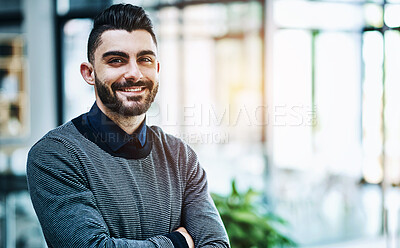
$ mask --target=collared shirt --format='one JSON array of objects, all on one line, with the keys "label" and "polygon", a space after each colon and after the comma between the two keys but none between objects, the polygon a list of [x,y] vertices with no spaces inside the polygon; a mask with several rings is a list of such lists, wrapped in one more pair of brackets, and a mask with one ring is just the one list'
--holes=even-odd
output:
[{"label": "collared shirt", "polygon": [[89,126],[101,139],[114,153],[118,153],[121,148],[128,148],[134,144],[134,147],[139,149],[144,147],[146,143],[146,135],[147,129],[146,124],[146,120],[144,119],[140,126],[135,131],[131,136],[123,130],[102,112],[99,108],[96,103],[95,103],[87,114],[87,118]]}]

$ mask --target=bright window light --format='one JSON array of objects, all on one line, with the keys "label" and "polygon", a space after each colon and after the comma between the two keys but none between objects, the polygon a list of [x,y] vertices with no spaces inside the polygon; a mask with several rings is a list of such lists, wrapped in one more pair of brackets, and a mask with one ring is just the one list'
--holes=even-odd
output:
[{"label": "bright window light", "polygon": [[364,75],[365,79],[363,85],[363,118],[362,122],[363,126],[363,149],[364,155],[363,174],[367,182],[376,183],[381,181],[383,177],[382,166],[381,162],[383,134],[382,133],[382,103],[383,85],[382,81],[383,77],[383,36],[378,32],[375,31],[371,32],[365,32],[363,39],[363,54],[365,69]]},{"label": "bright window light", "polygon": [[282,30],[275,34],[274,41],[274,67],[273,71],[274,79],[273,95],[274,95],[273,105],[270,109],[269,116],[269,125],[273,125],[274,160],[277,166],[300,169],[308,168],[311,164],[310,161],[312,150],[312,143],[311,136],[312,126],[310,121],[312,112],[311,92],[311,36],[310,32],[297,30]]},{"label": "bright window light", "polygon": [[324,165],[327,170],[333,173],[340,173],[355,176],[359,176],[361,169],[361,134],[360,126],[361,114],[361,108],[360,104],[361,94],[360,90],[361,86],[361,66],[360,61],[361,51],[356,47],[360,47],[360,35],[356,33],[352,34],[340,32],[321,32],[316,39],[316,53],[315,70],[316,74],[315,83],[315,102],[317,121],[317,127],[315,131],[315,154],[326,158]]},{"label": "bright window light", "polygon": [[385,34],[386,62],[385,93],[385,135],[385,166],[386,172],[385,174],[387,182],[391,184],[397,184],[400,180],[400,167],[398,166],[400,163],[400,153],[399,149],[400,145],[400,113],[399,109],[400,101],[399,95],[400,91],[400,70],[399,72],[400,64],[400,32],[392,30],[394,31],[387,31]]},{"label": "bright window light", "polygon": [[385,13],[384,20],[387,26],[392,27],[399,27],[400,25],[400,4],[387,4],[385,7]]},{"label": "bright window light", "polygon": [[373,27],[382,27],[383,25],[383,10],[381,5],[369,3],[364,5],[364,12],[366,24]]},{"label": "bright window light", "polygon": [[276,25],[280,27],[301,28],[339,29],[352,30],[359,30],[364,23],[363,10],[357,5],[353,5],[341,3],[314,2],[308,1],[298,1],[289,0],[285,1],[274,1],[274,20]]}]

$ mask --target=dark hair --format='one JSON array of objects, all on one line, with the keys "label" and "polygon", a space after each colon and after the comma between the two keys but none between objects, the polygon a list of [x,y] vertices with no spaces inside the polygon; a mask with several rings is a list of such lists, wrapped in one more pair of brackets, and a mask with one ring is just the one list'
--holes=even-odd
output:
[{"label": "dark hair", "polygon": [[94,20],[94,24],[88,40],[87,54],[89,62],[94,63],[94,53],[97,48],[101,43],[101,37],[102,33],[108,30],[125,30],[129,32],[141,29],[145,30],[151,34],[152,38],[157,46],[157,41],[154,32],[152,23],[150,19],[142,7],[136,6],[129,4],[117,4],[109,7],[99,14]]}]

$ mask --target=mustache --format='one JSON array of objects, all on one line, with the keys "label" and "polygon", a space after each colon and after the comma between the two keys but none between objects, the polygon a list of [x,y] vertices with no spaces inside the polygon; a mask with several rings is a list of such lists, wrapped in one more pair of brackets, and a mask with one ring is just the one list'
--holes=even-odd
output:
[{"label": "mustache", "polygon": [[128,80],[129,81],[120,82],[116,82],[111,85],[111,88],[114,92],[120,89],[126,88],[129,87],[144,87],[149,88],[150,91],[153,88],[154,84],[152,81],[148,80],[140,80],[136,82],[135,82]]}]

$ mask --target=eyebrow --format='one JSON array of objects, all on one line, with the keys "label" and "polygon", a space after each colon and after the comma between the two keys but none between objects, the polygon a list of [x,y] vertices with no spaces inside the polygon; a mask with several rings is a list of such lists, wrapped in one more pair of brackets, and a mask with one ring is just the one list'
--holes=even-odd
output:
[{"label": "eyebrow", "polygon": [[[119,56],[124,58],[129,59],[129,55],[127,53],[120,51],[107,51],[109,52],[105,52],[102,56],[103,59],[107,58],[109,56]],[[156,57],[156,55],[154,51],[150,50],[142,50],[137,54],[137,58],[138,57],[146,55],[151,55]]]},{"label": "eyebrow", "polygon": [[138,57],[146,55],[151,55],[156,57],[156,55],[154,51],[150,50],[144,50],[140,51],[137,55],[137,57]]},{"label": "eyebrow", "polygon": [[109,56],[118,56],[128,59],[129,57],[129,55],[127,53],[119,51],[107,51],[109,52],[105,52],[102,56],[103,60],[104,59]]}]

